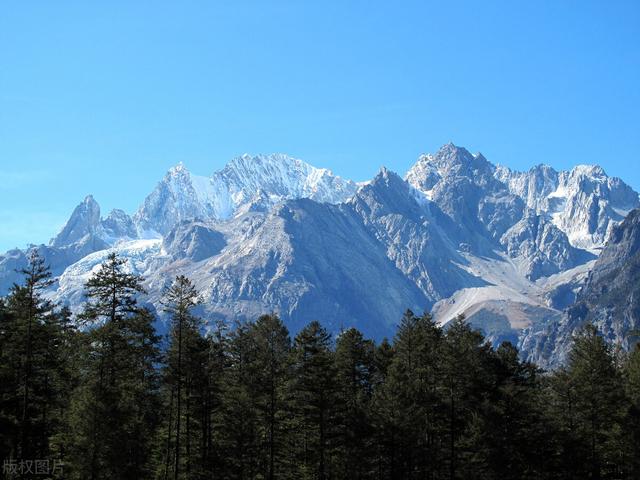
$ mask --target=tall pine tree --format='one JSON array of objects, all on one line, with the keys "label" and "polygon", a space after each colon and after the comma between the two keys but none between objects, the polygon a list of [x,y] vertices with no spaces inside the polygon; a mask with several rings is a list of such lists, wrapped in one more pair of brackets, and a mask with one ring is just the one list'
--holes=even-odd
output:
[{"label": "tall pine tree", "polygon": [[285,451],[286,420],[287,408],[285,392],[288,375],[289,359],[291,343],[288,331],[276,314],[261,315],[256,322],[250,326],[249,333],[255,353],[252,357],[253,361],[250,367],[253,371],[251,377],[256,379],[252,389],[255,408],[257,412],[258,459],[258,466],[261,477],[270,480],[283,477],[285,467]]},{"label": "tall pine tree", "polygon": [[289,391],[293,415],[290,440],[290,448],[294,455],[291,461],[295,478],[324,480],[332,477],[330,452],[334,436],[334,424],[337,388],[333,355],[331,347],[331,336],[317,321],[313,321],[299,332],[295,338],[292,353],[292,375]]},{"label": "tall pine tree", "polygon": [[335,361],[337,385],[337,413],[336,425],[337,429],[336,460],[336,475],[343,478],[358,479],[366,478],[372,468],[372,459],[373,435],[370,419],[370,404],[373,393],[375,369],[375,347],[373,342],[365,339],[361,332],[354,328],[350,328],[340,334],[336,343]]},{"label": "tall pine tree", "polygon": [[206,369],[209,345],[201,333],[202,320],[191,312],[199,301],[197,292],[191,281],[185,276],[178,276],[165,294],[163,301],[166,310],[172,320],[167,355],[167,363],[163,377],[165,403],[163,427],[163,460],[162,478],[202,478],[207,473],[207,455],[203,427],[207,417],[203,404],[206,400],[208,381]]},{"label": "tall pine tree", "polygon": [[157,423],[158,399],[158,376],[155,367],[159,359],[158,339],[153,326],[154,317],[149,311],[137,305],[137,295],[143,291],[140,277],[126,271],[126,261],[111,253],[86,285],[87,303],[81,318],[90,328],[85,332],[81,385],[74,394],[71,423],[74,434],[72,442],[73,454],[69,476],[82,479],[139,478],[147,476],[151,470],[151,443]]}]

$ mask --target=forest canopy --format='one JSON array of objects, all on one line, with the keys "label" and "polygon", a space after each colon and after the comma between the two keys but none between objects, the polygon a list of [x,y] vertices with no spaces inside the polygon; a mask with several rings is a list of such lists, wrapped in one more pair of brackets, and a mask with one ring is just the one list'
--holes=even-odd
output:
[{"label": "forest canopy", "polygon": [[566,366],[548,373],[521,359],[516,348],[508,342],[494,348],[460,316],[442,327],[428,313],[418,314],[408,310],[400,318],[394,338],[377,343],[350,327],[333,337],[317,318],[292,337],[283,322],[273,313],[230,326],[197,316],[198,293],[189,278],[178,276],[164,294],[163,309],[171,324],[165,336],[159,336],[154,328],[156,313],[138,303],[144,279],[128,272],[125,261],[112,254],[87,282],[85,300],[78,314],[45,299],[52,277],[43,260],[33,253],[22,279],[0,303],[0,449],[4,478],[127,479],[491,479],[640,478],[640,346],[628,353],[616,350],[588,323],[576,338]]}]

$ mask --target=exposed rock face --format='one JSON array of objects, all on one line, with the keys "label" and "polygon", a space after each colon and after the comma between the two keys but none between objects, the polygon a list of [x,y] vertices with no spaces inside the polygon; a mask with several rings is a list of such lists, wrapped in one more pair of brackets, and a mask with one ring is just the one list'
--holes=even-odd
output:
[{"label": "exposed rock face", "polygon": [[73,244],[82,240],[86,237],[96,235],[100,226],[100,207],[90,194],[74,210],[69,220],[55,238],[51,242],[51,246],[56,247],[61,247]]},{"label": "exposed rock face", "polygon": [[123,211],[119,209],[113,209],[105,219],[101,220],[102,233],[105,238],[111,240],[111,242],[122,239],[133,239],[137,238],[137,233],[136,228],[131,217]]},{"label": "exposed rock face", "polygon": [[235,158],[221,170],[208,177],[194,176],[181,164],[171,169],[151,194],[147,197],[134,218],[141,232],[156,232],[164,235],[176,224],[189,220],[225,220],[242,210],[267,210],[285,199],[310,198],[320,202],[337,203],[350,197],[356,190],[355,183],[333,175],[329,170],[315,168],[299,160],[281,154],[253,156],[245,155]]},{"label": "exposed rock face", "polygon": [[193,261],[196,262],[212,257],[220,253],[226,243],[224,237],[221,233],[206,225],[198,222],[179,224],[164,238],[163,245],[166,251],[174,258],[188,258]]},{"label": "exposed rock face", "polygon": [[609,240],[595,263],[577,297],[576,302],[568,309],[568,315],[559,322],[552,324],[543,333],[553,339],[553,348],[546,351],[539,347],[544,338],[537,342],[536,347],[543,357],[540,361],[555,365],[563,362],[571,347],[573,337],[587,321],[594,323],[602,334],[608,339],[626,349],[630,348],[638,339],[637,333],[640,328],[640,208],[630,213],[620,225],[613,227]]},{"label": "exposed rock face", "polygon": [[134,221],[139,228],[141,236],[157,236],[168,233],[174,226],[185,221],[201,220],[220,217],[227,205],[215,204],[216,193],[210,179],[191,175],[184,166],[181,164],[172,168],[158,184],[152,193],[148,195],[134,217]]},{"label": "exposed rock face", "polygon": [[531,210],[527,210],[523,218],[507,230],[500,240],[506,248],[509,255],[515,259],[520,259],[523,273],[529,278],[536,279],[549,276],[562,271],[567,270],[595,258],[593,254],[576,248],[571,245],[566,235],[557,227],[543,216],[535,213]]},{"label": "exposed rock face", "polygon": [[[452,144],[446,144],[434,155],[422,155],[404,178],[436,204],[455,221],[469,229],[481,232],[486,226],[479,217],[480,203],[493,204],[517,203],[515,217],[522,213],[522,205],[518,198],[511,195],[503,184],[493,177],[494,168],[481,154],[473,155],[465,149],[457,147]],[[492,208],[486,205],[481,209],[486,212],[502,211],[501,204]],[[488,221],[491,225],[499,223]],[[486,214],[490,219],[494,215]]]},{"label": "exposed rock face", "polygon": [[468,236],[483,237],[499,244],[513,258],[519,260],[524,275],[533,280],[571,268],[587,261],[590,257],[587,253],[573,246],[562,229],[554,224],[554,219],[538,202],[537,198],[545,192],[549,195],[559,175],[549,167],[538,167],[527,174],[521,174],[494,167],[480,154],[473,155],[464,149],[448,143],[434,155],[423,155],[406,175],[406,180],[435,203],[455,221],[470,231]]},{"label": "exposed rock face", "polygon": [[591,250],[601,248],[605,242],[612,226],[621,221],[630,210],[639,206],[638,194],[618,178],[608,177],[602,168],[598,166],[579,165],[568,171],[557,172],[547,165],[540,165],[527,172],[515,172],[503,167],[498,167],[495,173],[496,177],[505,183],[511,191],[523,199],[528,207],[551,218],[554,224],[567,235],[573,246]]},{"label": "exposed rock face", "polygon": [[[523,173],[492,165],[486,158],[448,143],[434,155],[422,155],[403,179],[385,168],[370,182],[359,185],[284,155],[240,156],[210,177],[193,176],[182,164],[171,169],[132,217],[118,209],[101,219],[99,206],[89,195],[74,211],[67,224],[49,245],[36,247],[52,267],[57,280],[49,294],[54,299],[73,306],[81,302],[84,283],[111,249],[128,260],[129,269],[146,276],[146,302],[159,308],[162,292],[175,276],[182,273],[193,279],[203,298],[203,308],[211,319],[252,319],[265,312],[277,310],[293,331],[312,319],[320,319],[334,332],[352,325],[377,338],[391,334],[404,309],[433,310],[437,321],[444,323],[462,312],[494,342],[508,339],[518,344],[527,358],[549,365],[559,362],[574,329],[587,318],[597,319],[612,340],[620,341],[637,319],[636,293],[628,292],[633,301],[625,301],[622,293],[605,290],[618,282],[637,283],[633,267],[635,212],[619,229],[615,227],[632,208],[639,206],[638,195],[620,180],[607,177],[602,168],[580,166],[563,173],[542,165]],[[14,270],[26,266],[27,251],[13,250],[0,256],[0,295],[19,279]],[[610,231],[613,236],[598,260],[594,261]],[[592,267],[587,285],[580,290]]]}]

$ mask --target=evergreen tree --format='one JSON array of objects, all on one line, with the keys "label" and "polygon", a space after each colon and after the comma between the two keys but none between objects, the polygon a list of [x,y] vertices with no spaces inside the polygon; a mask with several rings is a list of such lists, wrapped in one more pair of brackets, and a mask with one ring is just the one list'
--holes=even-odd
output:
[{"label": "evergreen tree", "polygon": [[342,478],[358,479],[365,478],[370,471],[372,440],[372,432],[369,415],[370,403],[374,388],[375,362],[374,357],[375,347],[372,341],[365,339],[360,331],[354,328],[350,328],[340,334],[336,343],[335,361],[337,380],[337,405],[338,411],[337,424],[338,434],[336,475]]},{"label": "evergreen tree", "polygon": [[393,392],[385,387],[388,380],[388,374],[393,361],[395,350],[393,345],[385,338],[376,348],[374,352],[373,393],[369,407],[370,426],[372,431],[373,441],[371,456],[373,456],[371,473],[374,478],[384,478],[385,472],[392,470],[394,455],[394,449],[396,433],[392,419],[396,413]]},{"label": "evergreen tree", "polygon": [[477,411],[467,429],[465,444],[468,450],[468,470],[472,470],[476,477],[502,479],[543,478],[548,470],[548,460],[554,455],[547,437],[554,432],[552,427],[546,419],[540,406],[541,394],[538,368],[530,363],[520,361],[517,349],[510,342],[505,342],[491,355],[493,361],[486,364],[487,374],[492,383],[483,403],[475,406]]},{"label": "evergreen tree", "polygon": [[332,476],[330,455],[333,438],[333,420],[335,415],[336,395],[336,382],[334,362],[330,335],[317,321],[313,321],[300,331],[295,338],[292,353],[292,376],[289,387],[289,393],[293,415],[290,440],[290,449],[295,454],[291,460],[292,474],[293,478],[326,480]]},{"label": "evergreen tree", "polygon": [[230,336],[228,350],[228,366],[225,371],[222,396],[223,400],[223,406],[220,419],[223,425],[220,445],[223,450],[224,460],[223,478],[242,479],[254,478],[259,471],[258,413],[255,402],[254,393],[257,383],[256,373],[253,367],[256,360],[256,351],[253,338],[250,332],[251,326],[245,323],[239,323]]},{"label": "evergreen tree", "polygon": [[82,336],[78,331],[73,319],[71,310],[67,307],[63,307],[55,317],[59,321],[53,325],[55,333],[49,333],[48,353],[49,359],[54,362],[53,379],[54,388],[57,393],[58,399],[53,405],[54,413],[57,422],[50,438],[51,457],[65,463],[68,449],[72,436],[70,425],[70,402],[74,390],[78,387],[80,380],[80,367],[82,363],[81,354],[83,350],[81,343]]},{"label": "evergreen tree", "polygon": [[88,302],[81,317],[91,328],[83,334],[84,344],[81,385],[74,393],[71,426],[74,433],[73,443],[72,474],[75,478],[89,479],[112,478],[141,478],[147,476],[151,468],[150,461],[151,443],[157,423],[158,401],[158,376],[155,367],[159,359],[158,338],[153,327],[154,316],[147,310],[137,306],[136,295],[142,292],[141,278],[124,270],[126,261],[111,253],[85,286]]},{"label": "evergreen tree", "polygon": [[624,379],[626,394],[628,401],[626,413],[624,420],[625,430],[625,449],[626,463],[625,473],[628,478],[640,478],[640,343],[637,343],[632,351],[629,355],[624,368]]},{"label": "evergreen tree", "polygon": [[[202,430],[203,414],[200,408],[205,396],[206,382],[206,364],[208,345],[200,332],[201,320],[192,314],[192,310],[198,303],[198,293],[189,279],[179,275],[164,296],[165,311],[170,314],[172,323],[168,353],[168,359],[164,382],[167,388],[169,400],[167,407],[168,411],[165,428],[167,440],[165,463],[172,466],[172,477],[176,480],[180,478],[196,478],[200,475],[204,475]],[[169,475],[168,469],[165,469],[164,478]]]},{"label": "evergreen tree", "polygon": [[17,320],[7,306],[8,300],[0,299],[0,441],[0,458],[4,461],[17,456],[19,433],[18,413],[20,410],[19,395],[20,373],[21,369],[20,350],[17,346],[18,333]]},{"label": "evergreen tree", "polygon": [[587,457],[586,446],[578,430],[577,395],[573,379],[569,374],[566,368],[560,368],[547,379],[545,387],[546,404],[545,413],[554,428],[555,435],[549,437],[554,444],[555,456],[553,461],[556,466],[556,471],[561,478],[574,479],[586,478],[587,474],[585,469]]},{"label": "evergreen tree", "polygon": [[9,299],[9,306],[14,312],[17,322],[19,343],[23,349],[22,362],[22,377],[19,390],[21,396],[19,418],[20,436],[16,451],[19,458],[33,459],[33,455],[43,455],[47,448],[43,432],[47,428],[42,423],[39,410],[46,408],[47,399],[41,398],[44,379],[47,374],[40,361],[42,356],[46,355],[46,346],[41,342],[46,342],[44,327],[47,317],[53,314],[53,305],[42,298],[41,292],[51,284],[49,269],[35,249],[30,252],[28,267],[19,271],[26,277],[23,287],[15,285]]},{"label": "evergreen tree", "polygon": [[490,346],[485,343],[481,333],[471,328],[461,315],[450,322],[445,335],[442,352],[442,370],[443,380],[439,388],[445,403],[446,420],[445,429],[446,461],[449,479],[467,478],[480,467],[474,460],[478,456],[469,447],[468,437],[481,423],[478,410],[486,399],[492,383],[491,370],[487,364],[490,357]]},{"label": "evergreen tree", "polygon": [[373,382],[375,387],[384,383],[389,370],[389,368],[392,363],[395,352],[393,345],[389,342],[387,338],[384,338],[374,350],[374,357]]},{"label": "evergreen tree", "polygon": [[557,440],[558,442],[559,468],[565,478],[621,478],[623,461],[621,454],[621,419],[624,409],[624,395],[621,376],[610,348],[593,325],[587,324],[575,339],[574,345],[570,353],[567,367],[554,373],[550,380],[550,417],[558,428]]},{"label": "evergreen tree", "polygon": [[0,378],[2,385],[0,392],[0,420],[3,424],[3,457],[29,460],[35,458],[46,459],[59,452],[52,451],[51,439],[61,430],[63,420],[62,410],[68,398],[68,384],[63,374],[67,369],[69,358],[65,345],[71,332],[64,327],[67,318],[64,312],[55,312],[53,304],[43,298],[43,292],[51,283],[49,269],[36,250],[31,250],[27,268],[20,271],[24,276],[24,284],[14,285],[1,309],[0,348]]},{"label": "evergreen tree", "polygon": [[223,413],[224,409],[223,400],[224,383],[228,364],[228,338],[226,332],[226,325],[222,322],[217,322],[215,330],[207,337],[206,367],[205,376],[206,387],[202,404],[203,458],[203,470],[209,474],[210,478],[222,478],[224,459],[220,446],[226,431],[226,426],[223,421],[224,417]]},{"label": "evergreen tree", "polygon": [[288,330],[275,314],[261,316],[254,324],[249,327],[249,332],[255,352],[251,367],[253,371],[251,377],[257,379],[252,389],[255,407],[257,412],[258,462],[261,477],[270,480],[283,477],[286,459],[285,458],[285,417],[287,410],[285,391],[288,374],[288,363],[291,346]]},{"label": "evergreen tree", "polygon": [[441,376],[439,360],[442,346],[442,332],[428,313],[418,317],[409,309],[403,316],[394,341],[394,354],[383,384],[377,390],[374,401],[379,443],[377,448],[380,453],[377,461],[379,476],[395,478],[422,478],[428,475],[434,475],[440,464],[442,452],[440,434],[442,419],[442,402],[439,395],[438,386]]}]

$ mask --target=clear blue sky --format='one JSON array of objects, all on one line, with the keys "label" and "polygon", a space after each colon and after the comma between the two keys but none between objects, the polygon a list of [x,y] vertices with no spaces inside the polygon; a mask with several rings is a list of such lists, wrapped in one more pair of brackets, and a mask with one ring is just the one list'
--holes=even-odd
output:
[{"label": "clear blue sky", "polygon": [[93,193],[105,213],[114,206],[132,212],[170,166],[182,160],[193,173],[209,174],[240,153],[285,152],[359,181],[372,177],[382,164],[403,174],[418,155],[449,141],[483,153],[492,161],[522,170],[541,162],[563,169],[577,163],[598,163],[640,190],[640,1],[375,2],[371,1],[123,1],[91,2],[7,0],[0,7],[0,250],[33,242],[47,242],[86,193]]}]

